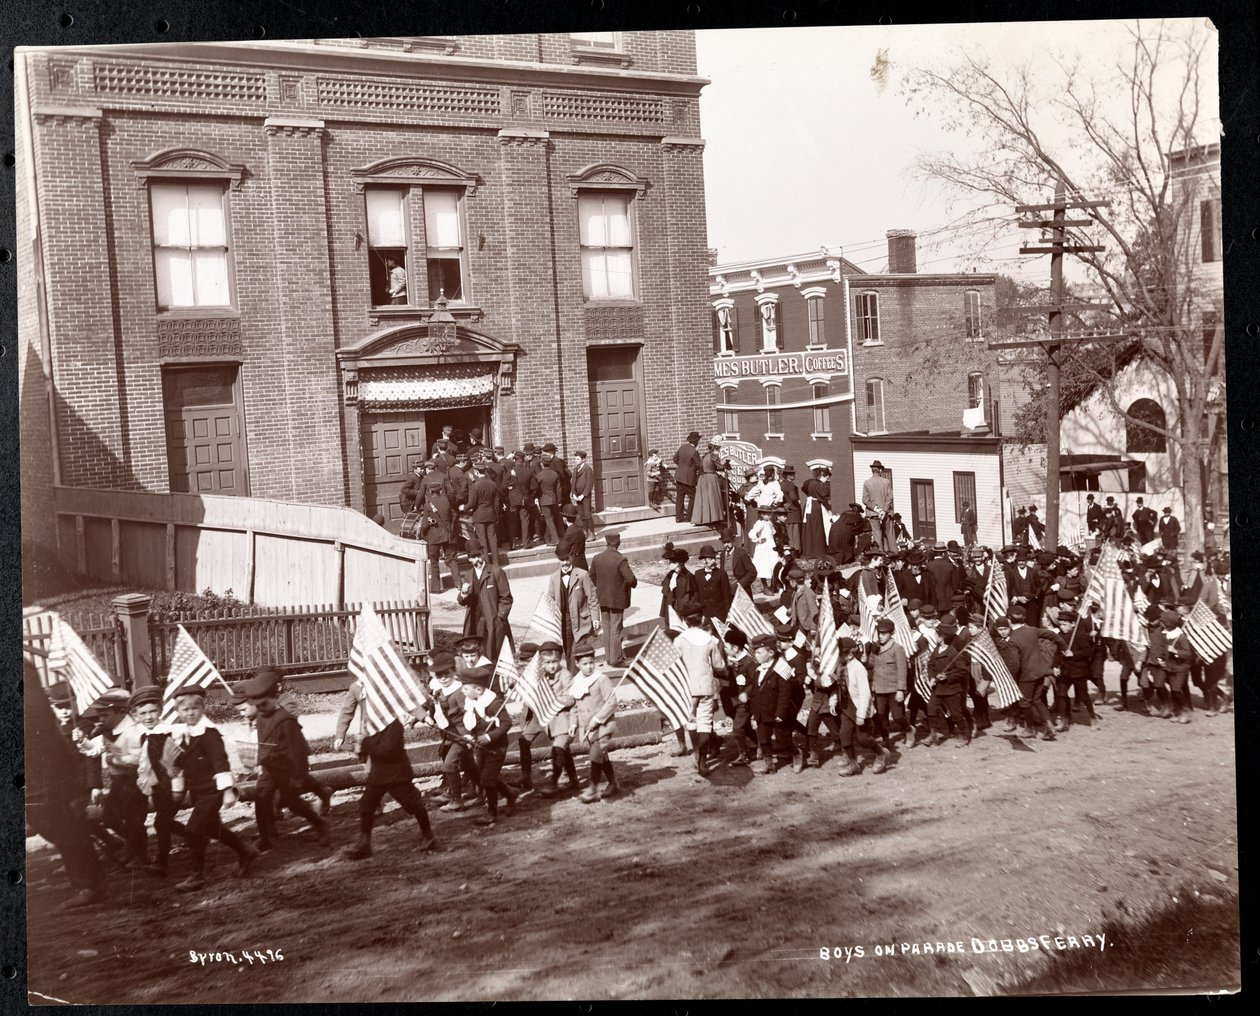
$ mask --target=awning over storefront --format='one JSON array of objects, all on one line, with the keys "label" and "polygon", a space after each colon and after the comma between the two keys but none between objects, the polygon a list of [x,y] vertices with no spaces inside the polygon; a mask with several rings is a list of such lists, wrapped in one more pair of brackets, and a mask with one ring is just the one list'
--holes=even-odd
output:
[{"label": "awning over storefront", "polygon": [[369,411],[405,410],[418,411],[442,408],[455,408],[491,404],[499,374],[498,364],[469,363],[369,369],[360,370],[358,385],[358,402],[362,409]]}]

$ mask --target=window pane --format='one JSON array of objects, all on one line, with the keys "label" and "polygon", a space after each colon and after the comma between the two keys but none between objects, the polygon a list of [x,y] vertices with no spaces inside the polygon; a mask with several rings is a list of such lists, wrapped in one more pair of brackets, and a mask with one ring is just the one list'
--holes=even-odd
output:
[{"label": "window pane", "polygon": [[193,284],[192,257],[188,251],[161,249],[155,252],[155,266],[159,306],[165,307],[187,307],[195,305]]},{"label": "window pane", "polygon": [[581,246],[604,246],[607,242],[604,224],[602,195],[582,194],[578,199],[580,242]]},{"label": "window pane", "polygon": [[371,247],[406,247],[406,238],[404,220],[404,194],[403,190],[373,188],[365,192],[368,226],[368,242]]},{"label": "window pane", "polygon": [[613,298],[633,298],[633,288],[632,261],[630,250],[608,250],[605,255],[606,260],[608,280],[607,285],[608,295]]},{"label": "window pane", "polygon": [[150,189],[153,224],[154,242],[161,246],[172,245],[187,246],[189,242],[189,231],[186,187],[180,185],[154,184]]},{"label": "window pane", "polygon": [[195,291],[195,301],[198,306],[228,306],[230,302],[228,279],[227,254],[222,251],[198,251],[193,256]]},{"label": "window pane", "polygon": [[461,266],[459,257],[430,257],[427,263],[428,273],[429,302],[434,302],[443,294],[447,300],[457,301],[463,299],[462,290]]},{"label": "window pane", "polygon": [[631,242],[629,218],[629,198],[617,195],[605,195],[603,200],[605,214],[607,218],[608,246],[627,247],[631,246]]},{"label": "window pane", "polygon": [[425,190],[423,195],[426,238],[426,244],[430,247],[462,247],[458,208],[458,194],[452,191]]},{"label": "window pane", "polygon": [[616,47],[616,32],[578,32],[570,34],[571,39],[575,42],[593,47],[611,49]]},{"label": "window pane", "polygon": [[190,185],[187,189],[188,193],[189,223],[191,244],[195,246],[226,246],[226,235],[224,219],[223,202],[224,193],[222,187],[217,185]]},{"label": "window pane", "polygon": [[586,297],[590,299],[608,298],[607,275],[605,268],[603,251],[597,250],[582,250],[582,259],[584,290]]}]

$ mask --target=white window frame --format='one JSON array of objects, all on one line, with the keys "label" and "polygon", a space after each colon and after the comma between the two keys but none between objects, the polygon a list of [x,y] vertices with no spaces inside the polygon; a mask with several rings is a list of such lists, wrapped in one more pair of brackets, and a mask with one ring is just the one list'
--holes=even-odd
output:
[{"label": "white window frame", "polygon": [[[739,411],[722,409],[722,422],[724,427],[723,436],[728,439],[739,440],[738,424],[739,420]],[[723,403],[729,403],[738,389],[738,381],[730,381],[719,385],[722,395],[721,395]],[[725,426],[732,422],[736,423],[734,429]]]},{"label": "white window frame", "polygon": [[[856,293],[855,304],[856,333],[864,346],[874,346],[883,344],[880,326],[879,301],[879,295],[876,291],[867,290]],[[869,300],[874,310],[874,315],[864,313],[864,303]],[[868,321],[873,323],[873,337],[864,333],[868,331],[866,325]]]},{"label": "white window frame", "polygon": [[967,341],[983,341],[983,320],[980,294],[978,290],[971,289],[964,291],[964,331]]},{"label": "white window frame", "polygon": [[[967,377],[968,387],[967,395],[968,403],[968,409],[983,408],[985,402],[984,381],[983,373],[974,371],[968,373]],[[977,383],[978,395],[973,403],[972,384],[973,380]]]},{"label": "white window frame", "polygon": [[[579,257],[584,299],[587,303],[618,303],[637,302],[639,298],[638,282],[639,276],[636,253],[637,225],[635,219],[636,192],[632,188],[602,189],[597,187],[583,188],[577,191]],[[606,200],[613,198],[625,200],[629,247],[582,244],[581,229],[582,201],[597,197]],[[630,295],[593,296],[587,291],[586,254],[593,251],[627,251],[629,255],[630,277]],[[607,276],[607,261],[605,260],[605,276]]]},{"label": "white window frame", "polygon": [[[588,32],[586,33],[568,33],[571,46],[576,49],[587,51],[613,53],[619,54],[624,53],[624,32]],[[599,36],[601,39],[592,39],[588,36]]]},{"label": "white window frame", "polygon": [[[885,386],[884,378],[868,378],[865,383],[866,393],[866,421],[868,434],[880,434],[887,433]],[[871,385],[877,385],[879,428],[872,426]]]},{"label": "white window frame", "polygon": [[[807,340],[807,350],[814,350],[825,349],[827,345],[826,330],[826,290],[821,287],[813,287],[802,290],[802,295],[806,302],[808,335]],[[814,312],[816,305],[818,313],[818,320],[816,323]]]},{"label": "white window frame", "polygon": [[[168,179],[149,179],[148,197],[151,231],[151,245],[155,303],[160,312],[196,312],[234,310],[236,306],[236,293],[233,250],[228,197],[229,181],[212,179],[182,179],[175,177]],[[154,207],[154,194],[157,189],[184,189],[186,201],[189,186],[220,189],[220,210],[223,234],[223,244],[195,244],[191,241],[187,244],[158,243]],[[190,258],[197,252],[221,251],[226,295],[226,303],[199,303],[196,298],[196,271],[191,272],[194,301],[188,304],[165,304],[161,302],[159,279],[159,255],[160,251],[187,251]]]},{"label": "white window frame", "polygon": [[[783,350],[782,321],[779,305],[779,299],[777,294],[764,294],[756,299],[758,317],[757,328],[760,342],[758,350],[762,353],[777,353]],[[772,329],[766,328],[764,307],[773,306],[774,325]],[[773,336],[773,344],[767,344],[767,335]]]},{"label": "white window frame", "polygon": [[[723,356],[736,356],[738,340],[738,314],[733,299],[724,299],[715,302],[713,306],[718,322],[719,348],[716,355]],[[725,327],[723,323],[723,312],[726,312],[725,321]]]},{"label": "white window frame", "polygon": [[[782,379],[773,378],[761,380],[766,394],[766,425],[767,431],[763,436],[765,440],[775,439],[784,440],[783,417],[783,411],[781,407],[781,399]],[[773,427],[772,414],[778,412],[780,428],[776,431]],[[772,402],[771,394],[772,390],[775,394]]]},{"label": "white window frame", "polygon": [[[830,404],[819,406],[815,406],[811,408],[813,426],[810,437],[815,440],[832,440]],[[830,397],[830,390],[829,381],[819,378],[806,378],[811,387],[811,399],[816,402]],[[818,388],[823,388],[823,394],[819,395]],[[820,422],[824,425],[819,426]]]},{"label": "white window frame", "polygon": [[[435,305],[437,297],[429,295],[429,261],[440,259],[451,260],[452,251],[456,254],[459,265],[460,294],[457,298],[446,292],[445,297],[451,305],[464,306],[469,303],[469,282],[464,199],[467,191],[456,187],[419,187],[425,224],[425,247],[424,254],[425,266],[424,289],[427,306]],[[428,208],[429,195],[436,193],[449,193],[455,197],[456,211],[456,221],[459,233],[459,246],[434,245],[429,235]],[[409,294],[411,289],[409,278]]]}]

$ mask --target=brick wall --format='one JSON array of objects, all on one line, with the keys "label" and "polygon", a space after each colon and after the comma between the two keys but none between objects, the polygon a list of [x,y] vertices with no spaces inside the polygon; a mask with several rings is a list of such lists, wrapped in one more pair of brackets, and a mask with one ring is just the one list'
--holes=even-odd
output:
[{"label": "brick wall", "polygon": [[[702,158],[699,144],[661,144],[666,134],[699,134],[697,98],[649,95],[619,120],[600,120],[608,90],[583,73],[573,81],[596,104],[574,118],[546,115],[539,86],[503,87],[497,112],[470,113],[385,105],[366,91],[348,106],[323,103],[319,73],[140,60],[127,58],[33,58],[35,105],[101,107],[104,116],[48,116],[35,130],[61,408],[58,421],[67,484],[166,491],[168,479],[148,189],[134,166],[174,147],[192,149],[243,169],[241,181],[227,190],[230,257],[242,348],[240,371],[251,494],[286,500],[359,504],[362,496],[357,411],[344,407],[334,352],[396,325],[422,319],[376,315],[370,305],[364,205],[352,172],[388,158],[421,157],[440,160],[477,180],[463,202],[468,301],[482,312],[474,330],[522,346],[513,392],[496,400],[496,423],[504,446],[553,439],[564,453],[593,447],[585,351],[594,338],[583,293],[576,202],[567,177],[594,163],[614,163],[647,183],[633,204],[638,298],[613,340],[642,345],[641,366],[649,406],[645,442],[674,446],[688,430],[714,427],[708,361],[709,317]],[[634,68],[694,73],[694,41],[627,32]],[[554,62],[569,64],[567,36],[499,37],[470,42],[462,54],[536,60],[529,46],[552,39]],[[500,138],[501,127],[549,128],[549,138]],[[197,90],[226,90],[213,103]],[[414,274],[413,290],[424,290],[423,274]]]}]

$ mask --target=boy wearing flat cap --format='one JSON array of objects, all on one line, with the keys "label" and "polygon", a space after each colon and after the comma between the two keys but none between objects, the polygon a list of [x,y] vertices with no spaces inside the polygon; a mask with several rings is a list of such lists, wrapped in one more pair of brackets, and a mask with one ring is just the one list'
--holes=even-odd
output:
[{"label": "boy wearing flat cap", "polygon": [[[619,790],[609,755],[615,727],[616,696],[612,681],[596,666],[594,645],[588,638],[575,644],[573,652],[577,672],[563,701],[570,700],[574,703],[569,711],[572,735],[585,741],[589,747],[590,775],[589,783],[579,798],[585,804],[615,796]],[[602,778],[606,782],[603,790],[598,789]]]},{"label": "boy wearing flat cap", "polygon": [[309,773],[308,749],[297,719],[277,703],[279,675],[272,669],[258,670],[240,689],[257,711],[256,723],[259,747],[258,764],[260,771],[256,793],[255,808],[260,850],[270,849],[278,837],[272,799],[278,797],[283,807],[307,820],[316,833],[317,841],[324,847],[330,845],[329,825],[300,795],[301,787]]},{"label": "boy wearing flat cap", "polygon": [[732,736],[736,744],[737,754],[731,765],[747,766],[756,752],[757,741],[752,722],[752,710],[757,667],[757,663],[747,651],[749,639],[743,631],[733,625],[728,627],[723,637],[728,679],[723,685],[721,691],[723,712],[732,718]]},{"label": "boy wearing flat cap", "polygon": [[185,826],[184,837],[192,854],[193,870],[189,877],[176,885],[177,891],[192,892],[205,887],[206,847],[211,839],[217,840],[236,853],[238,860],[237,876],[246,876],[259,854],[223,824],[220,813],[221,806],[235,804],[237,799],[230,765],[221,732],[204,715],[204,689],[183,687],[175,696],[177,721],[173,725],[164,750],[163,761],[171,774],[171,792],[177,806],[186,798],[192,810]]},{"label": "boy wearing flat cap", "polygon": [[121,688],[112,688],[103,693],[85,713],[84,720],[95,720],[94,738],[88,752],[101,758],[100,781],[91,792],[92,804],[103,802],[103,825],[122,836],[136,864],[147,865],[147,833],[145,823],[149,805],[137,784],[142,746],[141,735],[144,728],[130,715],[130,694]]},{"label": "boy wearing flat cap", "polygon": [[417,849],[422,852],[437,850],[437,845],[422,798],[414,785],[411,764],[405,748],[403,724],[396,718],[381,730],[362,739],[358,755],[367,762],[368,773],[363,793],[358,803],[359,830],[355,843],[343,850],[342,856],[351,860],[363,859],[372,855],[371,835],[376,816],[385,796],[391,796],[402,809],[415,818],[419,833]]},{"label": "boy wearing flat cap", "polygon": [[165,748],[170,732],[170,727],[160,722],[163,692],[156,686],[151,685],[133,692],[130,702],[132,715],[144,729],[141,733],[142,747],[138,769],[137,787],[148,800],[149,808],[155,814],[154,827],[157,844],[157,852],[153,862],[147,869],[156,874],[166,874],[173,832],[185,836],[185,826],[176,820],[177,811],[171,789],[171,776],[163,761]]},{"label": "boy wearing flat cap", "polygon": [[464,727],[469,730],[475,742],[474,757],[480,783],[485,795],[486,814],[474,819],[474,823],[486,829],[495,828],[498,816],[498,797],[504,796],[509,816],[514,811],[517,796],[501,777],[502,766],[505,761],[511,718],[504,705],[503,699],[489,688],[492,678],[492,669],[487,666],[466,671],[461,677],[465,702]]},{"label": "boy wearing flat cap", "polygon": [[[794,717],[791,682],[780,674],[775,666],[779,658],[777,639],[771,634],[760,634],[751,641],[756,668],[749,694],[750,715],[755,719],[759,758],[751,769],[758,775],[772,774],[776,768],[775,739],[791,735],[781,724]],[[790,740],[787,752],[782,749],[776,754],[783,755],[790,753]]]}]

